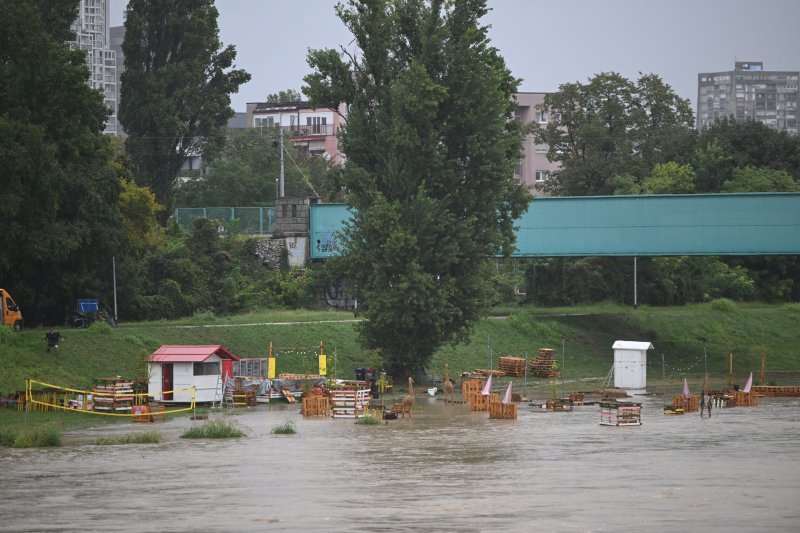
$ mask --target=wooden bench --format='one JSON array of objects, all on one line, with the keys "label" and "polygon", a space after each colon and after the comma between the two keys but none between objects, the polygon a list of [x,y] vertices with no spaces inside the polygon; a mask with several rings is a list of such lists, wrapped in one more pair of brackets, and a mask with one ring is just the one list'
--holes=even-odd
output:
[{"label": "wooden bench", "polygon": [[391,411],[404,418],[406,413],[410,417],[412,416],[411,412],[412,406],[411,404],[400,402],[402,403],[395,403],[392,408]]}]

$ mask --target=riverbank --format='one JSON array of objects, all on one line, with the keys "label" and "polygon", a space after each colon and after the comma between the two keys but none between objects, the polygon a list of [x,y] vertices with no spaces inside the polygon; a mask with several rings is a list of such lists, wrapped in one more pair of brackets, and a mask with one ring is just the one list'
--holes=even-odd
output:
[{"label": "riverbank", "polygon": [[[482,319],[475,327],[469,343],[455,347],[447,345],[436,352],[425,369],[409,369],[434,385],[442,377],[445,362],[449,365],[451,376],[476,369],[497,368],[497,358],[504,355],[533,358],[541,347],[555,348],[559,367],[566,379],[606,377],[613,363],[612,345],[617,339],[649,341],[656,347],[648,354],[648,380],[699,380],[708,372],[713,379],[727,381],[731,352],[735,382],[745,380],[750,371],[760,371],[762,356],[766,356],[767,383],[784,384],[784,372],[800,371],[800,304],[769,305],[757,304],[710,304],[664,308],[601,305],[564,308],[511,307],[497,311],[505,320]],[[44,340],[45,328],[16,332],[0,328],[0,393],[4,396],[24,390],[26,379],[34,379],[64,387],[89,389],[96,378],[120,375],[129,379],[147,376],[146,358],[162,344],[223,344],[240,358],[268,357],[270,341],[276,346],[308,347],[304,350],[277,354],[278,373],[309,373],[316,370],[318,349],[321,341],[328,356],[328,374],[352,380],[355,368],[381,367],[381,359],[358,346],[352,313],[272,310],[231,317],[204,315],[181,321],[122,324],[118,329],[99,323],[87,329],[61,329],[64,340],[58,352],[47,352]]]}]

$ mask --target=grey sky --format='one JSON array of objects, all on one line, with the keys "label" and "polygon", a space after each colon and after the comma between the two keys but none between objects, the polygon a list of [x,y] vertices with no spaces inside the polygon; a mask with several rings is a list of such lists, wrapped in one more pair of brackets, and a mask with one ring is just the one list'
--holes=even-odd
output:
[{"label": "grey sky", "polygon": [[[731,70],[735,61],[763,61],[766,70],[800,70],[800,0],[489,0],[490,14],[482,21],[491,27],[489,35],[516,77],[521,78],[520,91],[549,92],[566,82],[585,81],[598,72],[616,71],[632,80],[638,79],[638,72],[659,74],[680,96],[690,99],[696,113],[697,73]],[[237,67],[251,72],[252,80],[232,96],[232,107],[244,112],[246,102],[264,101],[267,94],[290,88],[301,89],[303,77],[310,71],[305,59],[308,48],[337,48],[353,40],[334,13],[335,0],[217,0],[221,41],[224,45],[233,44],[237,50]],[[121,25],[125,0],[111,0],[111,25]]]}]

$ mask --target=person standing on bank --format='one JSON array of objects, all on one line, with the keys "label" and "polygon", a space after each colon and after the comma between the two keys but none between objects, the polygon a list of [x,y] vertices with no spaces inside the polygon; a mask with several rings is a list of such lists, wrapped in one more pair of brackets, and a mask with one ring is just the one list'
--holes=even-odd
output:
[{"label": "person standing on bank", "polygon": [[45,337],[47,344],[47,349],[48,353],[52,348],[57,352],[60,344],[63,338],[59,332],[53,330],[49,330]]}]

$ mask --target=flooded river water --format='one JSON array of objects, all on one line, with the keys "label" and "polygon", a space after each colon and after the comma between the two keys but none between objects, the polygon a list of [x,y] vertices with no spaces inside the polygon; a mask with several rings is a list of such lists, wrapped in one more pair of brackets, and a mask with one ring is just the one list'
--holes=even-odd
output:
[{"label": "flooded river water", "polygon": [[[429,531],[678,532],[779,532],[800,530],[800,399],[762,398],[759,407],[714,410],[711,419],[697,415],[663,416],[661,398],[643,397],[643,426],[617,428],[598,425],[598,406],[578,407],[571,413],[552,413],[521,403],[517,421],[489,420],[486,413],[474,414],[464,405],[447,406],[439,399],[419,397],[413,416],[377,426],[355,425],[351,419],[303,419],[294,408],[274,405],[232,415],[210,414],[235,420],[249,433],[246,438],[218,441],[180,439],[180,434],[194,422],[186,418],[148,425],[134,424],[68,432],[60,449],[0,449],[0,531],[177,531]],[[92,445],[98,437],[157,430],[163,437],[161,444],[112,446]],[[293,420],[297,434],[271,435],[271,428]]]}]

